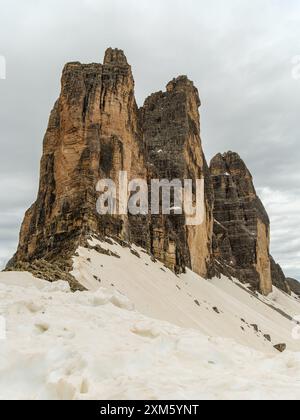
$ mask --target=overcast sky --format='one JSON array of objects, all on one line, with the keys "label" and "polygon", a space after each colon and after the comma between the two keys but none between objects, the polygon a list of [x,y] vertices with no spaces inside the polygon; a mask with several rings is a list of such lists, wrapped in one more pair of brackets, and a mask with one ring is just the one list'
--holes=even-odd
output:
[{"label": "overcast sky", "polygon": [[231,150],[238,152],[246,162],[254,177],[256,186],[270,214],[272,223],[272,253],[288,274],[300,279],[300,149],[299,144],[300,76],[291,61],[300,57],[300,0],[34,0],[0,0],[0,55],[6,58],[6,79],[0,81],[0,265],[4,264],[16,248],[20,224],[25,210],[36,198],[42,141],[51,108],[59,93],[61,71],[66,61],[102,62],[105,49],[110,46],[124,49],[134,72],[137,98],[140,105],[150,93],[163,89],[168,81],[179,74],[187,74],[199,88],[202,102],[201,112],[203,145],[208,160],[216,153]]}]

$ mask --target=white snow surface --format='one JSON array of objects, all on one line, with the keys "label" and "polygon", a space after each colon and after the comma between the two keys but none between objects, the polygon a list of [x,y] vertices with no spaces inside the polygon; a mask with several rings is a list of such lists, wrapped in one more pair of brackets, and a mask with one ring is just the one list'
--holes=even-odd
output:
[{"label": "white snow surface", "polygon": [[[93,239],[89,244],[93,246],[99,245],[104,249],[116,254],[119,258],[108,256],[86,248],[78,248],[78,257],[74,257],[74,269],[73,274],[80,283],[88,289],[94,291],[100,287],[104,287],[111,291],[116,290],[128,297],[138,311],[146,316],[171,323],[183,328],[192,328],[200,331],[206,335],[233,339],[240,344],[262,351],[274,353],[274,345],[282,343],[287,344],[289,350],[300,351],[300,341],[293,340],[292,333],[294,326],[291,319],[300,315],[300,301],[287,295],[275,288],[273,292],[267,299],[260,295],[251,294],[246,287],[237,281],[232,281],[224,277],[208,281],[203,279],[196,274],[188,270],[186,274],[177,276],[158,261],[154,263],[149,255],[142,250],[134,246],[130,249],[124,248],[117,244],[112,245]],[[272,343],[265,339],[265,335],[271,335]],[[138,253],[139,257],[131,252]],[[288,317],[282,316],[284,312]]]},{"label": "white snow surface", "polygon": [[[122,399],[254,399],[300,399],[300,342],[292,338],[293,323],[287,317],[299,314],[299,302],[276,289],[268,298],[252,296],[241,284],[224,278],[207,281],[190,272],[178,277],[138,248],[131,249],[92,240],[94,244],[118,254],[120,258],[104,255],[96,251],[80,248],[74,260],[74,275],[90,291],[71,293],[65,282],[48,283],[37,279],[27,273],[0,273],[0,316],[6,320],[6,340],[0,340],[0,399],[57,399],[61,400]],[[273,349],[273,344],[286,343],[288,350],[281,354]],[[271,334],[272,344],[264,338],[263,334]]]}]

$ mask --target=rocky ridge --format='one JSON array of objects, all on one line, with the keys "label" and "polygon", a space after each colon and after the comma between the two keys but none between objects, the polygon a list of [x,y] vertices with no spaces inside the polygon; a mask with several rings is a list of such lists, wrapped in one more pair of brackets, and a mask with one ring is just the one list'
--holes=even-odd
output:
[{"label": "rocky ridge", "polygon": [[[199,108],[201,104],[197,87],[184,75],[169,82],[165,91],[156,93],[147,98],[141,110],[136,104],[132,71],[122,50],[110,49],[106,51],[103,64],[68,63],[64,68],[61,83],[61,93],[51,113],[47,130],[44,140],[40,174],[40,182],[37,200],[26,213],[21,229],[19,245],[15,255],[7,266],[7,270],[26,270],[46,279],[65,278],[75,291],[81,287],[70,279],[72,257],[79,245],[84,245],[92,233],[103,239],[109,235],[125,246],[132,243],[142,247],[176,273],[184,272],[187,266],[206,279],[222,273],[252,285],[253,289],[265,294],[271,293],[272,283],[289,293],[289,287],[282,272],[269,254],[270,228],[268,216],[255,191],[250,172],[237,154],[231,153],[216,156],[208,167],[201,144]],[[185,226],[185,215],[149,215],[133,216],[129,214],[110,216],[98,216],[96,209],[97,194],[96,185],[99,179],[111,179],[119,185],[119,171],[127,171],[129,180],[138,178],[148,180],[149,186],[151,178],[166,179],[205,179],[204,222],[199,226]]]}]

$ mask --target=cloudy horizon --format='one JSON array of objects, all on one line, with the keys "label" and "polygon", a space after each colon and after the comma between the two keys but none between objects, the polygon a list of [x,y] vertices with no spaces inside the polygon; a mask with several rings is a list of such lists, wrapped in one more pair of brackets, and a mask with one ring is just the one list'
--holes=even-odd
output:
[{"label": "cloudy horizon", "polygon": [[226,0],[184,0],[62,0],[26,1],[12,0],[8,3],[0,0],[1,9],[0,24],[0,56],[6,61],[6,80],[0,80],[0,133],[1,139],[0,172],[0,269],[16,250],[20,225],[25,211],[36,199],[42,143],[51,109],[59,94],[61,71],[67,61],[102,62],[106,48],[113,47],[123,49],[133,69],[136,85],[136,97],[140,106],[149,94],[164,89],[168,81],[181,74],[187,74],[199,89],[201,100],[201,132],[204,150],[208,161],[217,153],[231,150],[240,154],[252,173],[256,188],[271,218],[272,240],[271,252],[288,276],[300,279],[300,179],[299,162],[300,158],[298,118],[300,106],[300,2],[296,0]]}]

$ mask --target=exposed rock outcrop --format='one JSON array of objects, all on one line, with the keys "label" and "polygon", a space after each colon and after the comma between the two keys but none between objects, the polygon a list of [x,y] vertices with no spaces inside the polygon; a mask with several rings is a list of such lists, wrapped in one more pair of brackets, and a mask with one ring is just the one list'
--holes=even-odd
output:
[{"label": "exposed rock outcrop", "polygon": [[94,64],[84,65],[76,62],[67,64],[63,71],[60,96],[51,114],[47,131],[44,139],[43,156],[41,161],[40,182],[37,200],[27,212],[21,229],[19,246],[16,254],[8,267],[13,267],[18,262],[29,262],[43,258],[53,262],[64,253],[67,259],[74,252],[79,240],[90,232],[114,235],[132,242],[136,242],[145,247],[149,247],[148,222],[140,219],[130,226],[127,216],[118,217],[104,216],[100,219],[96,211],[96,185],[99,179],[109,178],[118,183],[119,171],[127,171],[129,178],[147,178],[141,130],[140,131],[138,109],[134,95],[134,82],[131,70],[123,51],[108,49],[105,55],[104,64]]},{"label": "exposed rock outcrop", "polygon": [[[143,109],[138,111],[134,94],[134,82],[131,70],[123,51],[108,49],[105,55],[104,63],[84,65],[76,62],[67,64],[63,71],[60,96],[53,109],[45,137],[41,165],[39,190],[37,200],[27,212],[21,229],[19,246],[16,254],[8,266],[9,270],[23,263],[44,259],[51,262],[69,261],[79,243],[92,233],[102,236],[109,235],[141,246],[151,252],[168,266],[178,272],[183,271],[187,265],[204,276],[208,275],[211,256],[212,218],[212,196],[208,171],[200,141],[200,126],[198,109],[200,102],[197,90],[187,78],[183,77],[170,83],[165,94],[156,94],[147,100]],[[207,180],[206,217],[205,223],[199,228],[185,228],[185,216],[153,217],[152,223],[149,216],[99,216],[96,211],[96,185],[99,179],[112,179],[118,185],[120,171],[127,171],[128,179],[148,179],[154,176],[171,178],[198,177],[205,175]],[[161,158],[153,158],[158,145],[163,149]]]},{"label": "exposed rock outcrop", "polygon": [[290,289],[280,265],[276,263],[270,254],[270,222],[266,211],[256,192],[251,174],[244,162],[237,153],[229,152],[222,155],[218,154],[211,160],[210,170],[214,191],[214,242],[213,251],[216,262],[216,268],[221,273],[238,279],[244,283],[250,283],[253,290],[257,290],[266,295],[272,291],[272,284],[290,295]]},{"label": "exposed rock outcrop", "polygon": [[170,181],[176,179],[182,180],[189,179],[193,180],[194,186],[197,179],[205,179],[205,185],[204,222],[198,226],[185,226],[185,216],[152,216],[151,233],[153,253],[157,258],[167,262],[167,266],[179,272],[181,267],[189,267],[202,276],[207,277],[211,270],[212,249],[213,193],[208,168],[202,148],[200,134],[200,118],[198,109],[201,104],[198,91],[188,77],[182,76],[170,82],[167,86],[167,91],[154,94],[147,99],[142,110],[142,122],[144,141],[146,148],[151,178],[166,179]]},{"label": "exposed rock outcrop", "polygon": [[[76,62],[67,64],[64,68],[61,83],[61,93],[52,111],[44,140],[39,189],[37,200],[26,213],[21,229],[18,250],[6,269],[25,269],[45,279],[63,278],[69,281],[73,290],[81,289],[69,273],[72,267],[71,259],[79,245],[86,245],[90,235],[94,234],[100,238],[110,236],[123,243],[136,243],[177,273],[183,272],[187,266],[205,278],[210,278],[216,273],[221,273],[251,284],[254,290],[267,295],[272,289],[272,281],[285,291],[290,292],[282,271],[269,254],[270,229],[268,216],[256,193],[249,170],[237,154],[231,152],[214,158],[209,169],[201,146],[199,108],[201,104],[198,91],[192,82],[184,75],[168,83],[166,91],[155,93],[146,100],[142,108],[138,109],[134,94],[134,82],[132,71],[122,50],[107,49],[103,64],[83,64]],[[125,211],[123,215],[99,216],[96,210],[97,197],[96,184],[101,179],[111,179],[119,187],[119,171],[127,171],[128,181],[135,179],[144,179],[151,185],[151,179],[180,180],[188,179],[193,180],[193,205],[196,200],[195,180],[204,178],[203,223],[199,225],[186,225],[186,215],[131,215]]]},{"label": "exposed rock outcrop", "polygon": [[220,272],[238,279],[245,283],[250,283],[254,290],[258,290],[263,294],[268,295],[272,290],[271,261],[269,252],[270,234],[270,224],[268,216],[255,190],[250,172],[238,154],[231,152],[219,154],[212,159],[210,167],[211,177],[213,183],[215,199],[214,204],[214,255]]},{"label": "exposed rock outcrop", "polygon": [[[289,284],[288,279],[286,279],[285,275],[280,265],[276,263],[273,257],[271,257],[271,269],[272,281],[273,285],[286,293],[290,295],[292,289]],[[298,282],[299,286],[299,293],[300,291],[300,285]]]},{"label": "exposed rock outcrop", "polygon": [[285,352],[285,351],[287,347],[288,346],[284,343],[280,343],[282,344],[275,345],[274,347],[277,351],[281,353]]},{"label": "exposed rock outcrop", "polygon": [[300,282],[298,280],[291,278],[287,278],[286,281],[291,291],[296,294],[296,295],[300,297]]}]

